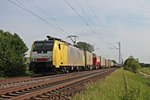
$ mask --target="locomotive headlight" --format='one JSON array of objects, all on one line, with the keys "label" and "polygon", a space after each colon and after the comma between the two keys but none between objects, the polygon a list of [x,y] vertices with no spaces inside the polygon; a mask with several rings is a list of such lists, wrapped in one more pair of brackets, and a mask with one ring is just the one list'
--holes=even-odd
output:
[{"label": "locomotive headlight", "polygon": [[33,63],[35,60],[36,59],[32,59]]},{"label": "locomotive headlight", "polygon": [[52,61],[51,57],[50,59],[49,57],[48,61]]}]

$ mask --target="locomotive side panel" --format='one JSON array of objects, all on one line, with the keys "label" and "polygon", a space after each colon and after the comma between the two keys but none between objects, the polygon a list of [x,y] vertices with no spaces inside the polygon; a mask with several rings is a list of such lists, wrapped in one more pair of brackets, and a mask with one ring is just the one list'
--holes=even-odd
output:
[{"label": "locomotive side panel", "polygon": [[57,68],[59,68],[61,66],[66,66],[67,64],[67,45],[65,43],[55,40],[53,52],[53,65]]}]

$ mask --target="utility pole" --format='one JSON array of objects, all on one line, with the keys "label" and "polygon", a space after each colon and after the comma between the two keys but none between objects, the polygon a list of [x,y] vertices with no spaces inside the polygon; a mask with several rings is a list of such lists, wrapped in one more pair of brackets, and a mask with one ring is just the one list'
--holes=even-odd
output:
[{"label": "utility pole", "polygon": [[75,35],[70,35],[66,38],[70,38],[75,46],[76,43],[76,39],[79,37]]},{"label": "utility pole", "polygon": [[121,59],[121,44],[122,43],[118,42],[119,46],[118,50],[119,48],[119,64],[120,66],[122,62]]},{"label": "utility pole", "polygon": [[122,61],[121,52],[121,44],[122,43],[118,42],[119,47],[117,47],[111,44],[112,43],[107,43],[110,45],[115,49],[119,51],[119,55],[117,56],[119,56],[118,61],[119,59],[118,64],[121,65],[122,65]]}]

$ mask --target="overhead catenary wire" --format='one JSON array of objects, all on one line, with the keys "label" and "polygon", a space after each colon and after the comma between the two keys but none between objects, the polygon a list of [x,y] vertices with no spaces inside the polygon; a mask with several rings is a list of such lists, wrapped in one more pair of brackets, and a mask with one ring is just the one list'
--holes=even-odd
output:
[{"label": "overhead catenary wire", "polygon": [[[83,14],[85,14],[88,19],[88,21],[92,23],[93,24],[91,21],[93,20],[90,20],[90,16],[89,18],[88,13],[87,15],[83,7],[82,9],[82,5],[81,7],[80,3],[77,2],[79,1],[75,0],[78,4],[78,5],[80,8]],[[90,9],[93,14],[94,14],[95,18],[99,20],[99,18],[94,11],[93,9],[92,11],[92,7],[88,8]],[[99,39],[106,44],[106,43],[110,43],[106,41],[102,39],[103,40]],[[100,23],[103,28],[107,28],[101,23]],[[106,33],[109,31],[105,30]],[[88,6],[90,6],[89,3]],[[98,21],[97,20],[97,22],[98,22]],[[98,31],[99,31],[99,30],[98,29]],[[106,46],[106,45],[105,44],[105,46]],[[108,47],[108,46],[107,45],[107,47]]]},{"label": "overhead catenary wire", "polygon": [[[93,24],[92,21],[88,15],[83,8],[79,3],[78,0],[75,0],[77,4],[81,10],[84,15],[85,13],[85,15],[88,19],[88,21],[92,24]],[[102,33],[100,31],[96,29],[97,32]],[[101,41],[106,42],[104,41],[100,39]]]},{"label": "overhead catenary wire", "polygon": [[[78,1],[79,0],[75,0],[77,4],[81,10],[83,14],[87,17],[89,23],[93,25],[93,29],[94,27],[94,25],[91,19],[85,11],[83,7],[82,7]],[[96,31],[100,33],[100,31],[95,28]]]},{"label": "overhead catenary wire", "polygon": [[[94,32],[96,33],[95,30],[92,29],[89,23],[87,23],[87,21],[79,14],[81,13],[77,13],[79,12],[70,4],[68,0],[65,0],[65,1],[69,6],[78,16],[84,23],[85,24]],[[83,11],[82,12],[86,14],[83,9],[80,5],[78,2],[78,4],[79,8]],[[106,44],[105,46],[106,46],[108,42],[107,42],[102,39],[99,40]],[[98,38],[97,36],[96,38]],[[99,30],[98,29],[98,31],[99,31]]]},{"label": "overhead catenary wire", "polygon": [[[89,22],[89,23],[94,24],[93,23],[89,16],[88,15],[85,11],[83,7],[82,7],[78,1],[79,0],[75,0],[78,6],[81,10],[84,15],[86,16]],[[89,8],[96,18],[98,19],[97,15],[96,15],[90,6],[89,3],[87,4]],[[102,33],[99,31],[100,30],[95,28],[97,32]],[[74,7],[74,9],[75,9],[75,8]],[[81,15],[80,14],[80,16],[81,16]],[[89,24],[89,25],[90,25],[91,24]],[[94,26],[95,25],[93,25],[93,26]]]},{"label": "overhead catenary wire", "polygon": [[[88,15],[84,10],[77,0],[76,1],[78,5],[82,11],[87,17],[91,23],[92,23]],[[88,3],[89,7],[93,13],[94,13],[94,12]],[[97,15],[95,14],[94,14],[97,19],[98,19]],[[100,31],[98,29],[97,31],[100,33]],[[106,41],[101,40],[104,42],[106,42]],[[109,42],[107,42],[107,43],[108,43]]]},{"label": "overhead catenary wire", "polygon": [[[84,0],[88,8],[94,17],[98,20],[100,20],[96,13],[95,12],[90,4],[93,4],[88,2],[91,0]],[[102,27],[103,27],[105,33],[108,35],[109,31],[108,33],[107,27],[104,26],[101,22],[102,21],[96,21],[100,24],[98,24],[99,28],[101,26]],[[113,40],[111,41],[115,41],[113,37],[111,36],[107,36],[109,37]],[[107,43],[111,46],[113,45],[111,44],[110,43],[106,41],[106,43]],[[116,49],[118,48],[112,47]],[[99,26],[99,25],[100,25],[100,26]]]},{"label": "overhead catenary wire", "polygon": [[82,21],[83,23],[95,33],[96,33],[94,29],[93,31],[93,29],[86,21],[77,11],[69,2],[70,1],[65,0],[66,4],[73,10]]},{"label": "overhead catenary wire", "polygon": [[[100,20],[96,13],[95,12],[90,4],[93,4],[88,2],[91,0],[84,0],[87,5],[87,6],[93,15],[97,20]],[[101,26],[101,28],[102,26],[106,34],[108,34],[109,33],[107,29],[108,28],[104,26],[101,22],[102,21],[96,21],[98,22],[100,26],[99,27]],[[114,38],[112,36],[108,36],[113,40],[114,42]]]},{"label": "overhead catenary wire", "polygon": [[[32,16],[36,17],[42,21],[48,24],[48,25],[53,26],[55,28],[60,31],[63,32],[67,34],[67,32],[64,30],[56,26],[45,19],[43,17],[40,16],[35,13],[24,7],[22,7],[22,6],[25,6],[20,1],[16,0],[18,3],[14,2],[14,1],[8,0],[10,3],[14,4],[16,6],[31,14]],[[18,4],[19,3],[19,4]],[[21,6],[22,5],[22,6]]]},{"label": "overhead catenary wire", "polygon": [[[67,0],[64,1],[69,5],[69,6],[78,16],[83,22],[86,26],[87,26],[95,33],[96,33],[95,30],[94,31],[91,27],[86,21],[77,11]],[[106,44],[106,42],[104,40],[100,39],[102,41]],[[82,8],[80,9],[84,10]],[[83,12],[85,11],[81,11]]]},{"label": "overhead catenary wire", "polygon": [[88,21],[91,21],[89,17],[86,13],[84,9],[82,7],[78,1],[79,0],[75,0],[75,1],[81,10],[84,15],[85,13],[86,18],[87,16]]},{"label": "overhead catenary wire", "polygon": [[[67,0],[65,0],[66,2],[70,7],[78,16],[84,23],[85,24],[95,33],[97,32],[94,30],[93,29],[90,25],[90,24],[89,25],[86,21],[78,12]],[[88,16],[84,11],[84,10],[80,5],[77,0],[76,2],[81,10],[82,10],[82,13],[86,14],[86,15],[88,18],[89,19],[90,19]],[[101,39],[99,40],[103,41],[105,44],[105,41]],[[90,22],[91,24],[92,22],[90,20],[89,20]]]},{"label": "overhead catenary wire", "polygon": [[32,2],[30,0],[26,0],[28,3],[32,5],[40,11],[40,12],[45,13],[45,11],[40,8]]},{"label": "overhead catenary wire", "polygon": [[[80,4],[78,1],[79,0],[75,0],[78,6],[81,10],[84,15],[85,13],[85,15],[88,19],[88,21],[92,24],[93,24],[92,21],[91,19],[90,21],[90,18],[87,13],[86,13],[84,9]],[[101,41],[105,44],[106,44],[105,46],[108,47],[109,46],[106,46],[108,44],[106,43],[110,43],[102,39],[99,40]],[[96,31],[100,33],[100,31],[98,30]]]},{"label": "overhead catenary wire", "polygon": [[[42,9],[34,3],[29,0],[26,0],[29,4],[33,6],[42,13],[48,15],[47,12]],[[66,26],[62,24],[63,23],[57,22],[59,21],[55,19],[57,18],[51,17],[47,17],[52,20],[56,23],[57,23],[57,27],[64,26],[62,27]],[[65,30],[67,33],[69,32]],[[69,35],[69,34],[68,33],[68,35]]]}]

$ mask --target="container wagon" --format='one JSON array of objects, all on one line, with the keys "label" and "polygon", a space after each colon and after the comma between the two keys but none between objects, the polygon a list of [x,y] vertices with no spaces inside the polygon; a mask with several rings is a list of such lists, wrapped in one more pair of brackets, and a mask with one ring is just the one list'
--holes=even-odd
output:
[{"label": "container wagon", "polygon": [[100,69],[101,68],[101,64],[100,57],[96,55],[93,55],[93,63],[94,69]]},{"label": "container wagon", "polygon": [[94,69],[93,64],[93,54],[87,51],[85,51],[85,64],[86,68],[90,69]]}]

